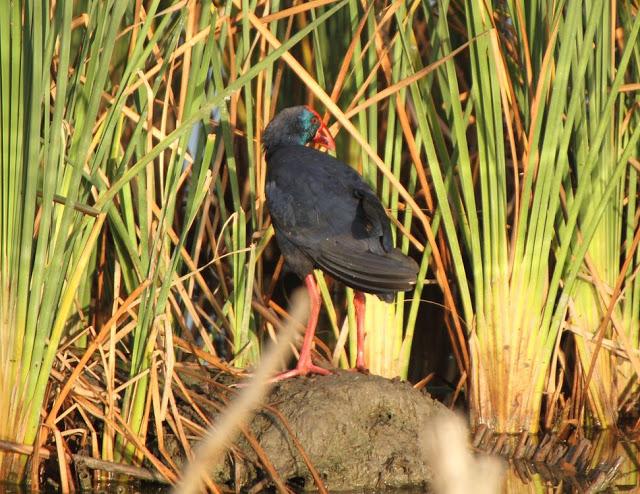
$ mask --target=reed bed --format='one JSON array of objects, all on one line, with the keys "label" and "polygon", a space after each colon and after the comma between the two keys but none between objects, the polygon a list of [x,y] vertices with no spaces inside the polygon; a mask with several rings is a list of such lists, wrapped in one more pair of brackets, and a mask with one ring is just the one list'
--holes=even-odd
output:
[{"label": "reed bed", "polygon": [[[567,421],[610,427],[623,415],[636,415],[639,395],[640,243],[638,184],[640,169],[640,19],[637,2],[426,0],[400,1],[316,0],[309,2],[229,0],[221,1],[12,1],[0,18],[0,439],[34,451],[53,444],[61,453],[82,445],[96,458],[139,465],[145,460],[170,483],[178,480],[179,468],[163,444],[167,434],[177,437],[186,457],[204,429],[185,416],[183,406],[202,414],[176,370],[190,361],[234,376],[257,367],[265,343],[277,339],[292,283],[276,248],[264,196],[266,166],[261,147],[261,131],[279,108],[306,102],[321,110],[337,140],[337,156],[357,168],[382,199],[391,219],[396,245],[419,262],[420,272],[415,291],[397,295],[393,305],[368,297],[366,357],[372,372],[390,377],[409,375],[416,331],[447,332],[456,369],[455,398],[466,402],[473,425],[486,424],[499,432],[535,431]],[[356,362],[353,294],[316,272],[323,299],[324,322],[316,347],[319,358],[346,369]],[[0,479],[38,481],[38,460],[0,448]],[[426,304],[441,306],[443,327],[436,327],[424,318]],[[425,299],[425,287],[434,284],[441,293],[435,301]],[[61,482],[68,490],[73,482],[61,461]]]}]

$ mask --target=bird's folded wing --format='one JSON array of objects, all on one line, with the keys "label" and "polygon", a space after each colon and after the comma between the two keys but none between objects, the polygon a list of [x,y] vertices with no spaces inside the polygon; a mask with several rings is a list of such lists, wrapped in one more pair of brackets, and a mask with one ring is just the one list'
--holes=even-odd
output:
[{"label": "bird's folded wing", "polygon": [[379,293],[410,290],[415,283],[418,269],[417,264],[411,259],[395,249],[388,253],[382,254],[376,254],[369,251],[359,251],[346,243],[328,241],[321,244],[314,257],[317,264],[330,275],[349,286],[366,292]]},{"label": "bird's folded wing", "polygon": [[354,189],[354,196],[359,199],[366,217],[371,226],[371,237],[381,237],[382,247],[389,253],[392,249],[392,241],[390,225],[386,212],[377,196],[367,187],[364,186]]}]

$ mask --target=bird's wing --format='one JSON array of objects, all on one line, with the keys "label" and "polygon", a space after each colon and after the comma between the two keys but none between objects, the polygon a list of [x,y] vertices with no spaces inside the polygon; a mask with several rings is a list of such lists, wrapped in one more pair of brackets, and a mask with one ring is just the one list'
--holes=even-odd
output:
[{"label": "bird's wing", "polygon": [[353,193],[355,197],[359,199],[362,210],[366,218],[365,220],[370,228],[366,228],[370,237],[381,237],[381,242],[383,247],[386,252],[392,251],[392,239],[389,219],[381,202],[377,196],[367,187],[363,187],[359,184],[354,187]]},{"label": "bird's wing", "polygon": [[411,290],[416,281],[418,267],[414,260],[406,256],[396,249],[382,255],[356,248],[352,239],[339,240],[331,239],[320,243],[314,259],[322,269],[335,278],[356,289],[374,293],[380,293]]}]

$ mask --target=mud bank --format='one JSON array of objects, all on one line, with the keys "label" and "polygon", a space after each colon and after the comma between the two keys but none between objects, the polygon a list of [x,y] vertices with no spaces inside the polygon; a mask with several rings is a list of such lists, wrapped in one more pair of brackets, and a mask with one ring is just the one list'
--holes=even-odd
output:
[{"label": "mud bank", "polygon": [[[432,474],[422,459],[419,443],[422,430],[433,414],[445,408],[423,392],[413,389],[409,383],[351,372],[339,372],[329,376],[291,379],[276,385],[270,395],[267,406],[252,421],[250,429],[260,447],[282,479],[300,489],[315,489],[313,478],[300,450],[304,452],[330,492],[388,487],[423,486],[429,482]],[[260,463],[254,448],[243,438],[236,443],[235,453],[230,456],[224,468],[218,468],[216,474],[219,481],[250,486],[265,478],[265,471],[255,466]]]}]

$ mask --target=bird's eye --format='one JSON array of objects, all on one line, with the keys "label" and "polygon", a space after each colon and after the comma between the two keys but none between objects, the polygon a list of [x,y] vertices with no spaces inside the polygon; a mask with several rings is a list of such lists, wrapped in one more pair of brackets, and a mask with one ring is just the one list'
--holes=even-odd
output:
[{"label": "bird's eye", "polygon": [[318,125],[319,124],[319,120],[316,116],[312,117],[311,121],[314,125]]}]

